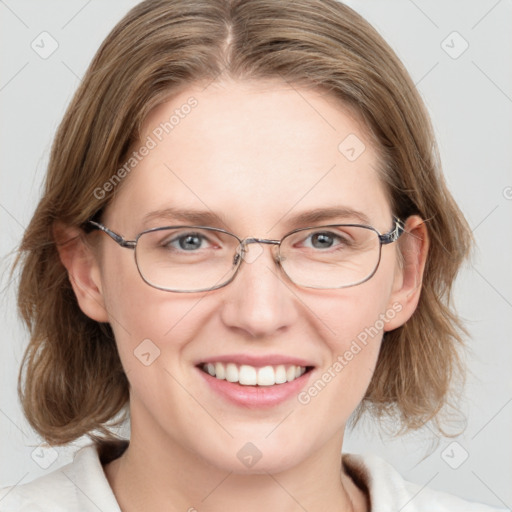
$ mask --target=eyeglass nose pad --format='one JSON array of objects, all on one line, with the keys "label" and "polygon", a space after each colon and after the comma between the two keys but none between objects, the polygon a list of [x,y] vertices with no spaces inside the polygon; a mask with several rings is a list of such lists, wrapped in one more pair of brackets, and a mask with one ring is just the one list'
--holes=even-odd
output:
[{"label": "eyeglass nose pad", "polygon": [[238,265],[241,259],[243,259],[246,249],[244,244],[240,244],[237,249],[235,254],[233,258],[233,265],[234,267]]}]

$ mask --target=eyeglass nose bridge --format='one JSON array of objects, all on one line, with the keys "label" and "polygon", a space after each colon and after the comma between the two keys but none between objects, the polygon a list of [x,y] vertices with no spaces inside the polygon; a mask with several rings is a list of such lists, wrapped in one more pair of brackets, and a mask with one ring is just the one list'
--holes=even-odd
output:
[{"label": "eyeglass nose bridge", "polygon": [[250,237],[245,239],[241,241],[241,245],[244,246],[254,243],[260,243],[272,245],[281,245],[281,240],[263,239]]},{"label": "eyeglass nose bridge", "polygon": [[[245,255],[247,251],[247,245],[258,243],[258,244],[277,245],[279,248],[281,244],[281,240],[265,239],[252,237],[248,237],[240,241],[239,250],[235,256],[234,263],[235,265],[239,263],[240,259],[246,260]],[[280,259],[279,255],[275,262],[278,264],[280,263]]]}]

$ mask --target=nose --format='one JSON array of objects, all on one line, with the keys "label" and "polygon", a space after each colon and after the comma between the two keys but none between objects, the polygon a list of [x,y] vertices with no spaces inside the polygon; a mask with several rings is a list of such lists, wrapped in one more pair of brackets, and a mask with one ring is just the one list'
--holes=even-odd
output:
[{"label": "nose", "polygon": [[229,328],[243,332],[248,336],[255,339],[271,336],[277,333],[286,331],[298,318],[297,309],[291,283],[287,282],[286,278],[276,263],[274,245],[256,243],[254,239],[245,245],[246,250],[240,267],[234,280],[223,289],[226,299],[223,303],[221,314],[222,321]]}]

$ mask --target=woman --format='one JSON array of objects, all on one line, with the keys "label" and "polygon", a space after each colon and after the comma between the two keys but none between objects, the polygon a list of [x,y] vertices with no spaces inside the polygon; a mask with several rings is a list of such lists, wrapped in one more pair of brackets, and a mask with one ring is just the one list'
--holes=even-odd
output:
[{"label": "woman", "polygon": [[[22,400],[29,423],[52,445],[65,444],[87,433],[96,443],[80,451],[71,465],[30,484],[5,491],[0,510],[142,510],[368,510],[481,511],[493,509],[409,484],[377,458],[340,454],[346,424],[367,409],[377,417],[396,417],[405,432],[439,419],[453,378],[459,373],[460,323],[447,303],[452,283],[468,249],[469,229],[440,175],[428,116],[406,71],[380,36],[347,6],[328,0],[288,2],[150,1],[140,3],[113,30],[96,55],[59,128],[52,151],[45,192],[22,242],[19,305],[33,336],[24,361]],[[131,430],[129,443],[114,440],[108,426],[120,418],[129,411]]]}]

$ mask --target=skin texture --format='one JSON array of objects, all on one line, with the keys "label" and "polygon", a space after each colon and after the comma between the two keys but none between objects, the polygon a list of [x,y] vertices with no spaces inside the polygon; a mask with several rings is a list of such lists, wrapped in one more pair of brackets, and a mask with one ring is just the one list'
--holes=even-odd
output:
[{"label": "skin texture", "polygon": [[[82,310],[90,317],[113,326],[122,362],[131,385],[131,443],[124,455],[104,468],[123,510],[256,510],[367,510],[365,497],[342,470],[340,455],[346,421],[362,399],[375,369],[382,336],[382,330],[306,405],[299,403],[296,396],[274,407],[263,409],[236,406],[210,390],[194,366],[199,361],[224,354],[287,355],[305,358],[314,368],[307,382],[312,383],[349,349],[358,334],[392,308],[396,314],[382,328],[389,331],[404,323],[416,309],[428,243],[426,229],[418,216],[407,219],[407,233],[399,242],[405,258],[400,264],[397,242],[383,247],[380,265],[374,277],[359,286],[337,290],[301,289],[288,281],[273,260],[269,245],[250,263],[244,262],[235,280],[224,288],[205,293],[170,293],[151,288],[139,277],[131,250],[121,248],[103,233],[95,232],[61,248],[61,259],[67,268]],[[319,208],[346,206],[364,213],[381,234],[392,228],[392,213],[378,174],[378,157],[361,125],[338,103],[319,91],[293,88],[278,82],[223,82],[189,88],[153,110],[144,124],[142,141],[192,95],[199,103],[131,172],[118,187],[102,221],[107,227],[131,240],[145,228],[174,224],[170,219],[155,219],[144,225],[143,217],[153,211],[171,207],[214,212],[220,219],[217,225],[238,235],[277,239],[298,226],[293,216]],[[365,152],[351,162],[337,148],[349,134],[355,134],[366,146]],[[149,339],[160,349],[160,357],[146,367],[133,354],[143,339]],[[236,453],[250,441],[263,455],[250,469],[241,463]],[[57,233],[76,234],[71,228],[59,227]],[[358,222],[352,215],[339,221]]]}]

